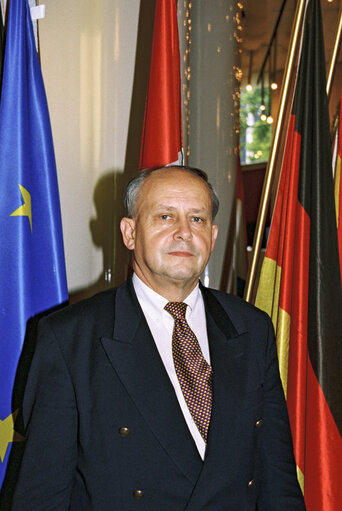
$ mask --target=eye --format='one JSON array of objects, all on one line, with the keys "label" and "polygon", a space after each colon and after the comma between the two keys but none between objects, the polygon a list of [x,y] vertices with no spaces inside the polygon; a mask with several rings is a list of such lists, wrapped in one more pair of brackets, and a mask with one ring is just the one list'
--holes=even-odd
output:
[{"label": "eye", "polygon": [[163,220],[168,220],[170,217],[170,215],[166,214],[164,214],[159,217]]},{"label": "eye", "polygon": [[200,223],[204,221],[203,220],[201,217],[195,216],[191,218],[193,219],[192,220],[196,223]]}]

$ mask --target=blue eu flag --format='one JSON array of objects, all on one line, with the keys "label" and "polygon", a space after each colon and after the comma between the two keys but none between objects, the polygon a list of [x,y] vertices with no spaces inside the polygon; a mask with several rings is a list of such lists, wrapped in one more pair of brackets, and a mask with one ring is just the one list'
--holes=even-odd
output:
[{"label": "blue eu flag", "polygon": [[15,432],[16,410],[12,409],[11,399],[16,370],[24,339],[27,322],[31,317],[67,300],[67,289],[58,188],[52,137],[47,104],[41,71],[35,43],[29,6],[27,0],[10,0],[0,108],[0,487],[3,480],[11,444],[20,438]]}]

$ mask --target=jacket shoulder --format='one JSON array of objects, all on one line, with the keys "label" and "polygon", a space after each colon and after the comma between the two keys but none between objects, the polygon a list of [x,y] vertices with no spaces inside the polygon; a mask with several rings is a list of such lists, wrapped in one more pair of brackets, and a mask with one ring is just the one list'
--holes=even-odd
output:
[{"label": "jacket shoulder", "polygon": [[258,316],[269,316],[265,312],[253,305],[247,302],[240,297],[211,288],[206,288],[206,290],[212,294],[225,308],[230,308],[234,310],[238,310],[246,314],[250,314]]},{"label": "jacket shoulder", "polygon": [[113,288],[108,290],[98,293],[88,298],[81,300],[70,305],[67,305],[61,309],[48,315],[49,321],[66,321],[71,318],[83,317],[90,314],[90,315],[98,313],[97,311],[114,307],[116,292],[117,288]]},{"label": "jacket shoulder", "polygon": [[239,332],[246,327],[248,329],[257,327],[259,325],[264,325],[271,322],[268,314],[239,297],[220,291],[210,288],[205,288],[205,292],[213,297],[217,300]]},{"label": "jacket shoulder", "polygon": [[97,294],[91,297],[67,306],[42,318],[39,322],[39,327],[41,331],[47,329],[54,332],[59,337],[65,338],[78,336],[86,334],[91,331],[94,333],[98,329],[101,334],[111,336],[113,329],[116,290],[118,289],[114,288]]}]

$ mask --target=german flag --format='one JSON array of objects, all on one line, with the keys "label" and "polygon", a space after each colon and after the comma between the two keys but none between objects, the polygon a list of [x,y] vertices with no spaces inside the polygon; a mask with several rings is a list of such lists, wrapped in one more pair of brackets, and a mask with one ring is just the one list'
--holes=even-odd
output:
[{"label": "german flag", "polygon": [[277,197],[268,244],[259,283],[256,305],[271,315],[276,332],[281,376],[288,406],[299,480],[304,494],[308,511],[340,511],[342,504],[341,468],[342,464],[342,304],[331,153],[328,106],[326,88],[324,46],[320,2],[316,0],[308,0],[300,60]]},{"label": "german flag", "polygon": [[156,0],[152,50],[148,88],[146,100],[139,168],[149,168],[176,163],[182,163],[182,122],[181,99],[180,64],[179,42],[177,18],[177,7],[176,0]]}]

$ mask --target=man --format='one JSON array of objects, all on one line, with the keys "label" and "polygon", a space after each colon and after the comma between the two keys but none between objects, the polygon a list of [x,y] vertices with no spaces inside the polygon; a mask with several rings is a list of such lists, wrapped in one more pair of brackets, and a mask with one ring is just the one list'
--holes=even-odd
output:
[{"label": "man", "polygon": [[202,170],[172,167],[145,171],[129,184],[126,195],[127,217],[121,220],[124,245],[133,252],[133,277],[121,286],[69,307],[42,320],[36,352],[32,365],[24,403],[24,417],[27,422],[27,443],[13,506],[14,511],[34,510],[111,511],[141,510],[150,511],[296,511],[305,509],[296,477],[288,419],[278,371],[273,329],[270,320],[265,314],[237,298],[201,287],[199,280],[215,244],[218,228],[212,221],[219,203]]}]

